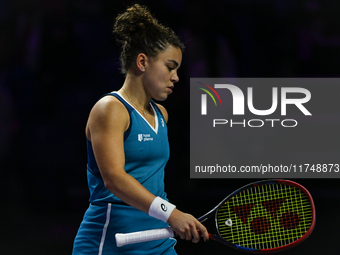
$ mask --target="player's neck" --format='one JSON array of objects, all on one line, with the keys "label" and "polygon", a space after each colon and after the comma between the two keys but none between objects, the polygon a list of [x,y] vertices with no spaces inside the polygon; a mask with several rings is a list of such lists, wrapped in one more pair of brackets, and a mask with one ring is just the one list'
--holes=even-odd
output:
[{"label": "player's neck", "polygon": [[144,109],[148,109],[151,98],[152,97],[148,96],[146,91],[142,83],[140,78],[135,76],[127,75],[124,83],[120,91],[124,96],[125,97],[134,104],[138,107]]}]

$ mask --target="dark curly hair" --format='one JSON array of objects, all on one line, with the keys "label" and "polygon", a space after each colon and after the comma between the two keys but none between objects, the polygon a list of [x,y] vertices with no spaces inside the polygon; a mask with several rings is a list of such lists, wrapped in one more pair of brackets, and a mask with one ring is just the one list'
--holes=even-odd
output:
[{"label": "dark curly hair", "polygon": [[116,36],[116,40],[121,46],[121,54],[120,59],[122,67],[122,73],[126,74],[135,60],[139,53],[143,53],[151,57],[156,57],[158,53],[165,50],[170,45],[179,48],[183,53],[184,49],[184,46],[177,35],[168,27],[162,25],[153,17],[147,7],[136,4],[127,9],[124,13],[118,15],[115,21],[113,31]]}]

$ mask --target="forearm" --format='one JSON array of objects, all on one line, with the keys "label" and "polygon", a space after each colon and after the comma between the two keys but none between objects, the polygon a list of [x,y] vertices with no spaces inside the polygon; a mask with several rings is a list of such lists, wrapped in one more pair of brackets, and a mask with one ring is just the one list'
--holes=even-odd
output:
[{"label": "forearm", "polygon": [[[166,212],[164,212],[159,208],[157,210],[157,202],[156,205],[156,209],[150,209],[150,205],[152,204],[151,208],[155,206],[156,196],[154,195],[145,188],[134,178],[130,175],[124,172],[125,173],[117,174],[108,178],[104,178],[104,182],[107,189],[109,190],[127,204],[147,213],[151,216],[164,221],[167,221],[175,232],[183,239],[191,240],[194,242],[198,242],[200,238],[199,231],[203,236],[205,241],[209,239],[208,235],[205,227],[195,219],[192,215],[184,213],[176,209],[171,208],[172,204],[167,204],[172,210],[165,216]],[[168,203],[164,199],[162,203]],[[158,208],[160,204],[158,203]]]},{"label": "forearm", "polygon": [[131,206],[136,208],[147,213],[152,202],[156,196],[150,192],[134,178],[130,175],[124,172],[124,173],[117,174],[104,179],[105,187],[115,195],[123,201]]}]

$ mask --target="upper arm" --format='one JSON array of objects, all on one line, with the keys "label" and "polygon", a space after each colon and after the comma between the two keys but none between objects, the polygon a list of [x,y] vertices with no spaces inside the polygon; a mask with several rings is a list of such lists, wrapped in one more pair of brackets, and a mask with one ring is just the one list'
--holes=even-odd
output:
[{"label": "upper arm", "polygon": [[94,154],[98,166],[106,188],[113,193],[124,202],[134,207],[147,213],[151,203],[154,199],[156,197],[144,187],[133,177],[125,172],[124,137],[124,133],[130,125],[130,117],[126,108],[117,98],[108,96],[101,99],[97,103],[93,108],[90,114],[86,130],[87,137],[91,141]]},{"label": "upper arm", "polygon": [[126,109],[120,101],[114,97],[110,96],[107,96],[98,101],[92,109],[87,123],[86,132],[87,138],[91,141],[96,161],[104,181],[105,182],[109,181],[115,174],[125,173],[124,168],[125,163],[124,146],[124,133],[129,125],[129,115]]}]

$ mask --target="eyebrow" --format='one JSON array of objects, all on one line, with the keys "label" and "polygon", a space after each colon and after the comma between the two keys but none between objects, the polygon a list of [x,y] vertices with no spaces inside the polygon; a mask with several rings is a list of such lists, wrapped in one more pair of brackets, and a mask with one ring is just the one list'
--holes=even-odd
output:
[{"label": "eyebrow", "polygon": [[179,65],[177,61],[168,59],[168,61],[173,63],[177,68]]}]

